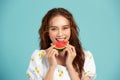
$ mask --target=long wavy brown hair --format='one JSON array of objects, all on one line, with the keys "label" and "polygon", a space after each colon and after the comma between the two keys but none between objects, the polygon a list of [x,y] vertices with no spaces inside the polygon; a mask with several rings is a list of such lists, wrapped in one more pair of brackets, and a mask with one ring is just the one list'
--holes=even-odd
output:
[{"label": "long wavy brown hair", "polygon": [[80,80],[82,77],[82,72],[84,71],[83,67],[84,67],[85,56],[82,48],[81,43],[78,37],[78,30],[79,30],[77,25],[76,24],[72,15],[69,11],[63,8],[54,8],[49,11],[47,13],[43,18],[42,21],[42,23],[39,30],[40,39],[40,43],[39,46],[40,44],[40,49],[46,49],[50,47],[51,41],[48,34],[49,27],[49,23],[52,18],[56,16],[60,15],[64,17],[68,20],[69,20],[71,32],[71,35],[69,40],[69,44],[73,45],[75,47],[76,53],[77,54],[73,62],[73,65],[75,69],[79,74]]}]

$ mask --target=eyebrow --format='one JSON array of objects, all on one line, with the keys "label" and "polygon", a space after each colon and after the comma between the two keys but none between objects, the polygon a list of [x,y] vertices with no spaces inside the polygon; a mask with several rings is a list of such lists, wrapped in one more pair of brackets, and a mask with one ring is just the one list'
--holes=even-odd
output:
[{"label": "eyebrow", "polygon": [[58,27],[56,26],[49,26],[49,28],[54,27]]},{"label": "eyebrow", "polygon": [[[56,26],[49,26],[49,28],[54,27],[58,27]],[[63,27],[66,26],[71,26],[69,25],[63,25]]]}]

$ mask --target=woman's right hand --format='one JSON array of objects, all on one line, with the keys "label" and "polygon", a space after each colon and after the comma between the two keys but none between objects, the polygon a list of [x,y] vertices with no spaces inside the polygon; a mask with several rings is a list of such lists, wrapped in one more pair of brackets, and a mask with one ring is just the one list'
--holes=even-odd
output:
[{"label": "woman's right hand", "polygon": [[52,46],[47,49],[46,50],[46,58],[47,58],[50,65],[50,67],[55,68],[57,65],[56,57],[54,56],[58,56],[58,52],[55,48],[54,50],[54,46]]}]

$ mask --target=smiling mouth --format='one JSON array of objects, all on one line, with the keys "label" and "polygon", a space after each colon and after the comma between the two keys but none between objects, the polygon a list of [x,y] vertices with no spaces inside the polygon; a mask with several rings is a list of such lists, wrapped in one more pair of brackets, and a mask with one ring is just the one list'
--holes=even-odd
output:
[{"label": "smiling mouth", "polygon": [[65,41],[66,38],[56,38],[56,41],[63,42],[61,41]]}]

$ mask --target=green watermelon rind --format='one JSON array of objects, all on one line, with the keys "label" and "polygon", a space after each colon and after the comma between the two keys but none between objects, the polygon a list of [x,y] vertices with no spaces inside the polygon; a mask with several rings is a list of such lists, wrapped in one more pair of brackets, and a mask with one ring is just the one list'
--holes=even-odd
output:
[{"label": "green watermelon rind", "polygon": [[55,50],[56,49],[59,51],[63,51],[65,48],[66,47],[62,48],[56,48],[55,46]]}]

